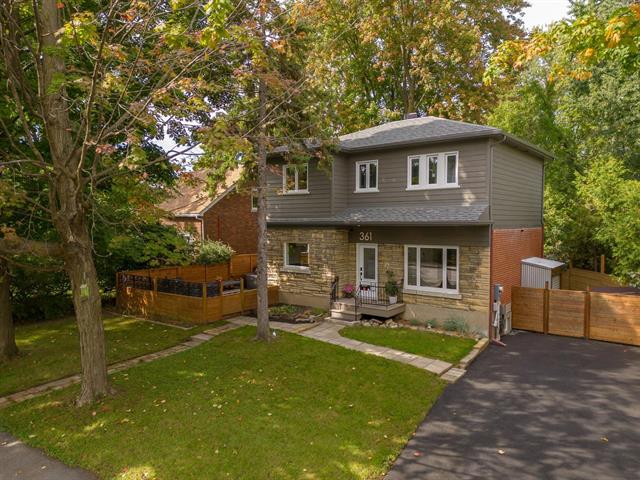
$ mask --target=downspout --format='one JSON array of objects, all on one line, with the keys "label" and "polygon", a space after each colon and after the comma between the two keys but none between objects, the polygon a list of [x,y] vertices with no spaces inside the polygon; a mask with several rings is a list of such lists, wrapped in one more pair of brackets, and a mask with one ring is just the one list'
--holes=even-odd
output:
[{"label": "downspout", "polygon": [[494,318],[493,305],[493,287],[492,283],[494,270],[493,269],[493,257],[494,253],[493,248],[493,212],[492,208],[493,204],[493,171],[494,147],[503,143],[507,140],[507,136],[503,133],[501,141],[495,142],[490,139],[489,144],[488,166],[489,186],[489,218],[490,222],[489,229],[490,265],[490,277],[489,296],[490,302],[489,307],[489,327],[488,329],[490,341],[502,346],[505,346],[499,339],[499,333],[496,339],[492,326],[492,322]]}]

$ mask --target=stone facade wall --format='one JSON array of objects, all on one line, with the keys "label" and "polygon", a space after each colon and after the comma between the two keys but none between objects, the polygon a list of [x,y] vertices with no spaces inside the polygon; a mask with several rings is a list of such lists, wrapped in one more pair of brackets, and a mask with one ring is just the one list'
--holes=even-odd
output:
[{"label": "stone facade wall", "polygon": [[[340,277],[340,287],[346,283],[353,283],[355,279],[355,244],[348,244],[348,233],[347,229],[329,228],[274,227],[270,226],[268,230],[269,283],[279,285],[281,297],[284,302],[304,304],[303,301],[313,306],[321,306],[325,309],[328,305],[332,279],[337,275]],[[284,245],[288,242],[309,243],[309,272],[288,271],[284,266]]]},{"label": "stone facade wall", "polygon": [[[347,283],[355,283],[356,257],[356,243],[348,243],[348,230],[335,228],[268,227],[269,255],[269,281],[280,286],[282,302],[327,307],[331,282],[335,275],[340,276],[340,289]],[[459,271],[460,294],[444,296],[419,292],[404,291],[403,297],[407,308],[404,317],[426,322],[431,319],[442,321],[453,316],[463,316],[473,330],[486,334],[489,319],[490,263],[490,248],[485,246],[459,246]],[[393,271],[398,282],[404,278],[404,244],[378,244],[378,267],[379,283],[383,285],[387,278],[386,271]],[[285,242],[303,242],[309,244],[309,272],[288,271],[283,267]]]}]

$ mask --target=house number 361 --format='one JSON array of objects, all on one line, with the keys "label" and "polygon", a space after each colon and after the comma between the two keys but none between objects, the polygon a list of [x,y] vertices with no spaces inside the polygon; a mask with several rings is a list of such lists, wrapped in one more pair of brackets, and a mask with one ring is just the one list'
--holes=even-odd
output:
[{"label": "house number 361", "polygon": [[360,241],[371,241],[373,236],[372,233],[373,232],[360,232]]}]

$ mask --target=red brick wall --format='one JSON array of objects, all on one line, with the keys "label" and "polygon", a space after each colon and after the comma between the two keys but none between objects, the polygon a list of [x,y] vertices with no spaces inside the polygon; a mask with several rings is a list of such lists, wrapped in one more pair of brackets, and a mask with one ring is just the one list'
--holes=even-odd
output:
[{"label": "red brick wall", "polygon": [[201,228],[201,220],[193,218],[177,217],[179,218],[171,220],[167,219],[163,219],[162,223],[168,225],[173,225],[178,229],[191,232],[194,236],[196,240],[200,240],[202,235]]},{"label": "red brick wall", "polygon": [[511,286],[520,286],[520,260],[534,256],[543,257],[543,227],[535,228],[494,229],[492,233],[491,260],[491,297],[493,290],[493,284],[500,283],[504,288],[502,303],[509,303],[511,299]]},{"label": "red brick wall", "polygon": [[257,214],[251,211],[251,198],[249,194],[239,194],[234,192],[227,195],[217,203],[204,214],[204,234],[206,239],[220,240],[230,245],[238,254],[257,253]]}]

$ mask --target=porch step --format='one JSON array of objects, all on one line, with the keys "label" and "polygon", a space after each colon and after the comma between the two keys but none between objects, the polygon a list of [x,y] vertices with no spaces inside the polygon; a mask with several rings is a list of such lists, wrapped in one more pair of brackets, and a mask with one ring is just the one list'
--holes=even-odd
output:
[{"label": "porch step", "polygon": [[356,314],[355,311],[350,311],[338,309],[330,309],[331,315],[331,320],[337,320],[351,322],[355,322],[360,321],[362,315],[360,313]]}]

